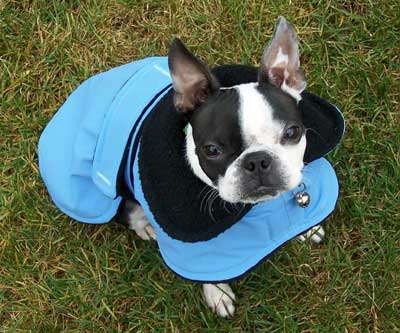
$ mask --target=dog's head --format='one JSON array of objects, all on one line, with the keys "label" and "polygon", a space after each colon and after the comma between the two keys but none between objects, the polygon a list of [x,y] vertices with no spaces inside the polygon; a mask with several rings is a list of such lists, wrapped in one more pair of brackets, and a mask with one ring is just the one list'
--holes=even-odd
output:
[{"label": "dog's head", "polygon": [[273,198],[281,193],[295,188],[300,182],[306,143],[305,130],[298,104],[301,99],[300,93],[306,88],[305,77],[300,67],[298,41],[292,26],[281,16],[278,21],[271,41],[264,50],[259,69],[258,82],[239,85],[227,88],[222,88],[207,66],[188,51],[177,38],[172,42],[169,53],[169,65],[173,83],[175,108],[189,116],[189,125],[187,131],[187,158],[194,174],[207,184],[218,190],[220,197],[229,202],[255,203]]}]

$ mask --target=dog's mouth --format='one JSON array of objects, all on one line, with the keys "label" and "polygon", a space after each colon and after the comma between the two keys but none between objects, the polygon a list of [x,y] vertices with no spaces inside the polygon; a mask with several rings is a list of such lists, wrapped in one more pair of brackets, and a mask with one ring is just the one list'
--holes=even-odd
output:
[{"label": "dog's mouth", "polygon": [[256,189],[248,192],[246,196],[245,194],[245,197],[250,198],[255,198],[268,195],[272,196],[277,195],[275,194],[279,191],[274,187],[267,186],[261,185],[263,186],[260,186]]},{"label": "dog's mouth", "polygon": [[259,186],[257,189],[253,190],[247,192],[242,194],[241,199],[240,201],[246,203],[257,203],[268,200],[272,199],[280,194],[283,191],[281,191],[275,187],[263,186]]}]

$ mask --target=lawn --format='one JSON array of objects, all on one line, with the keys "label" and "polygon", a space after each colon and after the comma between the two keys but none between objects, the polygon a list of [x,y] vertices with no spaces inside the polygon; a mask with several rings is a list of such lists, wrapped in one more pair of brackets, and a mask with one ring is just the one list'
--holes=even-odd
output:
[{"label": "lawn", "polygon": [[[330,332],[400,332],[400,64],[400,2],[396,0],[380,1],[192,1],[120,0],[92,1],[2,0],[0,4],[0,106],[0,332]],[[308,79],[308,89],[331,100],[341,108],[347,121],[346,134],[341,146],[328,157],[337,170],[341,186],[341,197],[336,212],[326,221],[327,241],[319,246],[293,241],[286,245],[265,263],[233,285],[238,300],[236,316],[230,320],[219,319],[209,311],[201,299],[199,286],[181,280],[168,271],[159,257],[155,243],[141,241],[134,233],[115,223],[99,226],[78,224],[59,212],[51,202],[38,173],[37,160],[37,142],[41,131],[60,105],[79,83],[91,75],[133,60],[151,55],[165,55],[172,36],[180,36],[193,51],[210,65],[231,63],[258,64],[265,43],[270,38],[275,20],[281,14],[295,25],[301,42],[302,60]]]}]

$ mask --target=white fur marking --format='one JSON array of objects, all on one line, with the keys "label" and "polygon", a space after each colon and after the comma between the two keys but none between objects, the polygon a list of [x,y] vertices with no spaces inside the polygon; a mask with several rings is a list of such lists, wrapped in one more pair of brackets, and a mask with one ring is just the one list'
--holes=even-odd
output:
[{"label": "white fur marking", "polygon": [[300,91],[296,90],[296,89],[291,87],[287,85],[285,81],[284,81],[282,85],[281,84],[281,89],[286,92],[286,93],[290,95],[296,100],[298,104],[302,98],[301,95],[301,93],[304,89]]},{"label": "white fur marking", "polygon": [[208,306],[221,317],[225,317],[224,318],[233,316],[235,309],[234,303],[235,299],[235,295],[229,285],[224,283],[220,283],[218,284],[203,284],[203,292],[205,300]]},{"label": "white fur marking", "polygon": [[283,64],[286,66],[288,63],[289,59],[288,55],[283,53],[281,47],[279,47],[278,53],[276,57],[275,61],[272,66],[273,67],[277,66],[277,65],[282,63]]},{"label": "white fur marking", "polygon": [[146,216],[142,207],[137,204],[134,209],[128,214],[128,228],[135,231],[140,238],[144,240],[152,240],[150,239],[156,240],[156,235],[154,229],[151,225]]},{"label": "white fur marking", "polygon": [[281,86],[281,89],[293,97],[298,103],[301,99],[301,95],[300,94],[305,87],[300,91],[296,90],[296,89],[291,87],[286,84],[286,80],[289,76],[288,68],[289,58],[288,54],[284,54],[281,47],[279,45],[279,48],[278,53],[274,62],[272,66],[271,65],[272,68],[277,67],[284,67],[284,78],[283,82]]}]

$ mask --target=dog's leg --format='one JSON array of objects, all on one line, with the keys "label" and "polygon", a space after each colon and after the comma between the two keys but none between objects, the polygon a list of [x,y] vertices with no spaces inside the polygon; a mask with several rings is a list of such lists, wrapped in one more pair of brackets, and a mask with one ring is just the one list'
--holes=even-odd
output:
[{"label": "dog's leg", "polygon": [[234,304],[235,296],[232,290],[228,284],[224,283],[220,283],[218,284],[203,284],[203,292],[205,300],[208,306],[215,312],[220,316],[225,318],[233,316],[235,308]]},{"label": "dog's leg", "polygon": [[144,211],[140,205],[133,201],[126,200],[123,209],[121,218],[125,220],[125,224],[127,224],[128,228],[135,231],[139,237],[145,240],[152,240],[150,239],[156,240],[156,235],[154,230],[150,223],[145,216]]},{"label": "dog's leg", "polygon": [[305,241],[309,239],[310,240],[314,243],[319,244],[323,242],[325,236],[325,232],[322,226],[321,225],[317,225],[305,233],[297,237],[300,241]]}]

